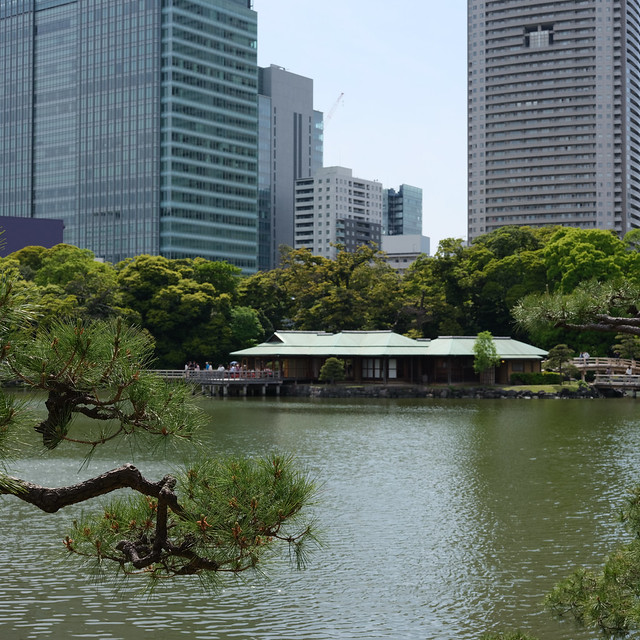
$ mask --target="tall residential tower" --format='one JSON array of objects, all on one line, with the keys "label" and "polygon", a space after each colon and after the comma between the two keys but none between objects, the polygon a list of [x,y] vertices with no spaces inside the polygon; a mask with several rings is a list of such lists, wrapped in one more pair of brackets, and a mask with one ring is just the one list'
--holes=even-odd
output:
[{"label": "tall residential tower", "polygon": [[257,18],[249,0],[1,0],[0,5],[0,215],[64,220],[66,242],[91,249],[97,256],[113,262],[143,253],[164,255],[171,258],[200,256],[227,261],[250,273],[257,268],[257,195],[258,117]]},{"label": "tall residential tower", "polygon": [[640,224],[640,0],[468,0],[468,226],[469,240],[504,225],[561,225],[614,230],[620,235]]}]

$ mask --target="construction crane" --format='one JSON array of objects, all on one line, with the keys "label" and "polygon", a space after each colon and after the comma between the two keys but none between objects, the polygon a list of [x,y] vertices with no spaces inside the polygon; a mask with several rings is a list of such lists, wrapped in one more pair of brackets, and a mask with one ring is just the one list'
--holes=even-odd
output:
[{"label": "construction crane", "polygon": [[334,114],[338,107],[343,101],[344,96],[344,92],[342,92],[337,99],[327,114],[324,116],[323,123],[325,126],[330,120]]}]

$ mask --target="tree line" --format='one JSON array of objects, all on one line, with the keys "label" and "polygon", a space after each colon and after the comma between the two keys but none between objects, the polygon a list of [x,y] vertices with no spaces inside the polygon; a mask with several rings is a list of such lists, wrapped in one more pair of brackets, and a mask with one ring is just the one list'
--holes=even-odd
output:
[{"label": "tree line", "polygon": [[334,261],[304,250],[283,249],[279,268],[246,276],[229,263],[208,261],[201,258],[171,260],[163,257],[143,255],[115,264],[97,262],[91,251],[62,244],[49,249],[29,246],[0,260],[0,270],[26,298],[40,300],[42,312],[39,322],[45,324],[59,318],[107,319],[119,317],[148,331],[155,339],[155,355],[158,368],[180,368],[188,361],[223,363],[231,351],[255,345],[277,329],[342,331],[388,329],[414,338],[444,335],[475,335],[484,331],[525,340],[547,349],[562,342],[595,355],[611,355],[615,335],[546,323],[530,325],[515,320],[513,310],[524,297],[533,294],[569,295],[586,282],[615,282],[623,280],[635,287],[640,285],[640,230],[632,230],[622,240],[609,231],[563,227],[504,227],[477,239],[469,246],[452,237],[441,242],[434,257],[423,255],[402,274],[391,268],[380,250],[364,246],[353,252],[340,251]]}]

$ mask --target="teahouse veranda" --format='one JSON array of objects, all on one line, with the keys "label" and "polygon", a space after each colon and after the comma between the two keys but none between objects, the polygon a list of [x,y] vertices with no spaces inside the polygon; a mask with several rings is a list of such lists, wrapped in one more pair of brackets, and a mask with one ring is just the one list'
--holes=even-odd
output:
[{"label": "teahouse veranda", "polygon": [[[321,368],[328,357],[337,357],[345,362],[346,381],[358,383],[452,384],[461,383],[479,383],[479,378],[473,368],[474,355],[473,348],[476,336],[445,336],[434,339],[413,339],[388,331],[344,331],[336,334],[319,331],[277,331],[267,340],[257,346],[233,352],[232,356],[248,370],[261,370],[270,369],[278,372],[285,381],[314,382],[318,380]],[[495,383],[508,384],[512,372],[540,372],[542,360],[548,355],[546,351],[508,337],[493,337],[500,363],[495,369]]]}]

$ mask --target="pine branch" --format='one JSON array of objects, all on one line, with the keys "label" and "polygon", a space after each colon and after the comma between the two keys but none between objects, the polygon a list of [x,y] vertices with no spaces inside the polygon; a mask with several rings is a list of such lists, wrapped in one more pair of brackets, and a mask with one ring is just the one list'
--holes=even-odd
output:
[{"label": "pine branch", "polygon": [[[11,477],[6,477],[7,482],[0,485],[0,495],[12,495],[38,508],[47,513],[54,513],[67,506],[80,503],[124,488],[128,488],[148,496],[159,498],[164,488],[168,486],[174,487],[175,481],[171,476],[166,476],[158,482],[151,482],[145,479],[135,465],[125,464],[123,466],[77,484],[65,487],[49,488],[34,484],[27,481]],[[174,511],[181,514],[182,510],[174,493],[171,497],[165,493],[163,497],[167,504]]]}]

